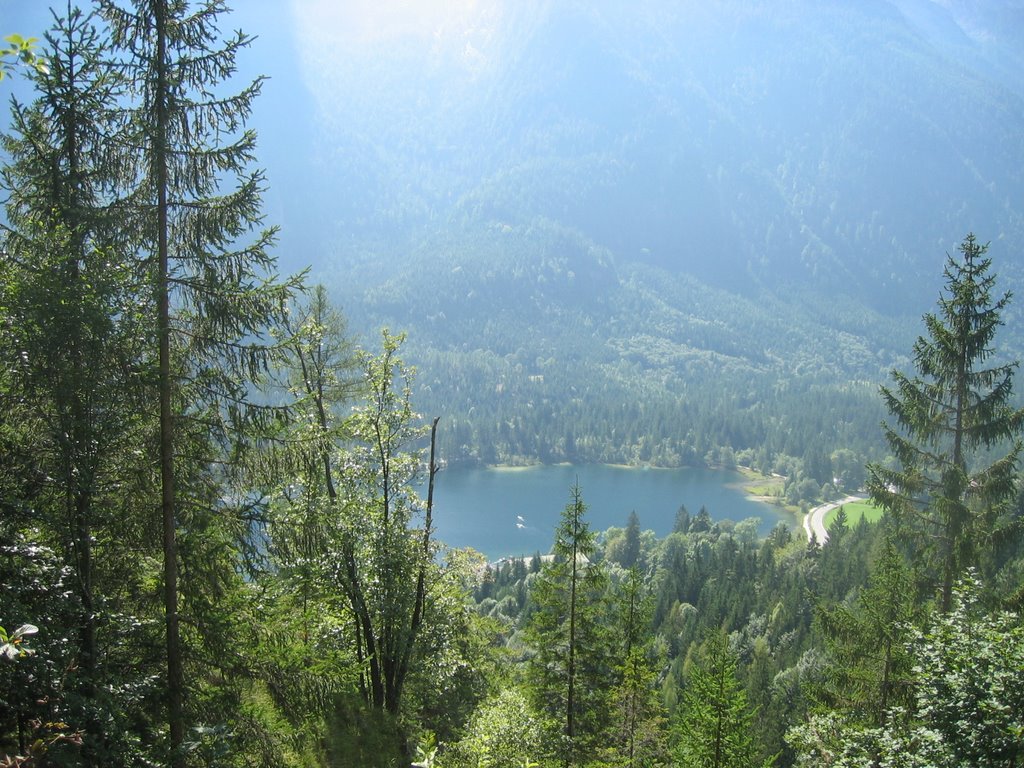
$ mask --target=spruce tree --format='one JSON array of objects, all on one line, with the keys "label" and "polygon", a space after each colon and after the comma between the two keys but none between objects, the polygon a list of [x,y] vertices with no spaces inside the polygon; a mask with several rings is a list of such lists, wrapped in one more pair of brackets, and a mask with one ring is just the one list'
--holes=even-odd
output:
[{"label": "spruce tree", "polygon": [[584,764],[595,748],[603,727],[602,719],[606,712],[605,696],[610,680],[608,636],[602,625],[605,613],[604,594],[607,579],[603,567],[595,562],[596,538],[585,519],[586,508],[580,487],[576,484],[571,490],[571,499],[562,512],[552,551],[553,561],[542,568],[533,588],[532,598],[536,608],[526,629],[527,637],[536,651],[528,670],[531,692],[537,709],[546,716],[553,752],[565,766]]},{"label": "spruce tree", "polygon": [[[685,687],[676,731],[678,739],[676,754],[678,765],[706,768],[750,768],[759,764],[757,759],[758,749],[752,738],[752,714],[747,705],[746,693],[736,676],[737,662],[735,654],[730,650],[725,632],[719,631],[712,634],[704,644],[691,670]],[[771,765],[772,759],[768,759],[762,765]]]},{"label": "spruce tree", "polygon": [[912,622],[917,616],[910,577],[890,534],[886,538],[870,579],[853,606],[841,605],[820,610],[817,618],[832,659],[824,685],[828,705],[849,712],[854,720],[868,725],[883,726],[891,708],[895,706],[907,707],[912,703],[911,662],[907,646]]},{"label": "spruce tree", "polygon": [[[24,452],[33,459],[21,472],[33,488],[26,500],[38,545],[56,547],[72,571],[70,594],[77,603],[75,627],[47,629],[54,633],[67,631],[76,639],[65,686],[64,717],[84,733],[81,760],[88,765],[128,760],[119,750],[126,713],[100,692],[117,688],[122,682],[124,634],[100,617],[132,614],[136,608],[104,597],[136,579],[144,538],[130,521],[140,501],[146,468],[139,459],[143,449],[142,384],[137,364],[144,327],[134,309],[136,280],[115,213],[126,157],[115,145],[121,126],[116,107],[122,85],[109,63],[109,50],[99,20],[68,5],[65,15],[54,14],[54,28],[45,35],[47,64],[32,76],[37,96],[31,104],[12,103],[12,130],[3,143],[10,159],[2,174],[9,224],[3,246],[4,317],[19,402],[25,410],[19,415],[25,435]],[[5,516],[16,523],[20,515]]]},{"label": "spruce tree", "polygon": [[639,563],[641,554],[641,530],[638,516],[635,510],[630,513],[625,533],[625,539],[620,564],[626,569],[632,568]]},{"label": "spruce tree", "polygon": [[[172,765],[184,765],[186,677],[181,632],[181,532],[193,534],[187,543],[198,548],[248,532],[242,519],[233,531],[210,529],[228,522],[232,511],[223,482],[246,448],[271,428],[279,412],[252,403],[251,386],[265,374],[271,352],[266,330],[276,325],[297,282],[277,280],[271,248],[275,230],[263,228],[259,201],[264,177],[254,169],[255,134],[244,126],[261,85],[260,79],[231,94],[226,82],[235,70],[236,55],[252,41],[241,32],[223,38],[217,23],[227,7],[219,0],[190,4],[181,0],[100,0],[133,95],[130,147],[136,152],[138,182],[122,212],[126,228],[133,236],[152,299],[152,366],[159,425],[158,447],[167,674],[167,717]],[[199,599],[190,618],[196,621],[195,611],[216,610],[216,601]],[[211,563],[209,552],[195,555],[195,563]],[[213,569],[237,566],[219,557]],[[211,635],[196,643],[206,648],[215,637]]]},{"label": "spruce tree", "polygon": [[[947,257],[944,294],[938,299],[939,311],[923,316],[927,334],[918,338],[913,348],[916,377],[893,370],[894,387],[882,387],[883,398],[896,423],[883,425],[887,441],[899,465],[898,469],[870,465],[868,487],[873,498],[901,523],[919,535],[915,545],[927,558],[931,569],[937,576],[941,610],[950,610],[953,584],[966,567],[979,564],[979,553],[997,537],[1004,513],[1016,490],[1016,473],[1021,447],[1020,435],[1024,420],[1024,409],[1014,409],[1012,383],[1018,362],[993,362],[995,335],[1011,295],[1008,291],[994,298],[996,276],[990,273],[991,259],[985,256],[987,249],[969,233],[958,248],[962,258]],[[990,463],[985,459],[998,448],[1002,454]]]},{"label": "spruce tree", "polygon": [[610,697],[611,721],[607,732],[606,763],[629,768],[668,763],[665,715],[655,683],[657,675],[651,660],[653,598],[643,581],[639,568],[634,565],[618,589],[614,616],[617,638],[615,674],[616,681]]}]

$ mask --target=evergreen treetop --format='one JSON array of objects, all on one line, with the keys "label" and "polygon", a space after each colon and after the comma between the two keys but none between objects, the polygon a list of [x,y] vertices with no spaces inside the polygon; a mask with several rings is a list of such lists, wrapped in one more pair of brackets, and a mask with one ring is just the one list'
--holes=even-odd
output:
[{"label": "evergreen treetop", "polygon": [[[1012,383],[1019,362],[994,362],[994,338],[1011,295],[1008,291],[994,298],[996,276],[990,273],[992,260],[985,256],[987,248],[969,233],[958,248],[961,258],[948,257],[945,269],[945,290],[939,301],[939,311],[923,317],[927,335],[919,337],[913,348],[916,377],[893,370],[893,387],[882,387],[882,397],[896,425],[883,424],[884,434],[900,468],[892,469],[875,464],[870,466],[868,486],[873,498],[918,535],[916,545],[935,566],[942,610],[949,611],[953,584],[966,567],[979,564],[980,555],[991,544],[1003,521],[1001,516],[1015,492],[1024,410],[1012,406]],[[987,455],[1002,446],[1005,450],[1000,457],[986,464]]]}]

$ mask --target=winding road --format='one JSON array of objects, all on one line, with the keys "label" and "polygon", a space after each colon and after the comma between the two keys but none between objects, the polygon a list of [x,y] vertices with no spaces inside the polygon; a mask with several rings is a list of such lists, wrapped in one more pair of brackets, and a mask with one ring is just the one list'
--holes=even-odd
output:
[{"label": "winding road", "polygon": [[825,516],[831,510],[849,503],[862,500],[867,497],[862,494],[847,496],[837,501],[825,503],[814,508],[808,512],[803,521],[803,526],[809,542],[813,533],[819,545],[824,545],[828,539],[828,533],[824,523]]}]

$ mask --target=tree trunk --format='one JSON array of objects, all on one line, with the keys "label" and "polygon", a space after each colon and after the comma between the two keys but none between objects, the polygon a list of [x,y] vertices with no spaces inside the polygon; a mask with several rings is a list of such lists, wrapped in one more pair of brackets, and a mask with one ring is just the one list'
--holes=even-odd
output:
[{"label": "tree trunk", "polygon": [[580,501],[578,493],[574,499],[573,524],[572,562],[570,572],[569,635],[568,642],[567,681],[566,732],[568,743],[568,750],[566,758],[566,766],[571,765],[574,751],[575,720],[576,646],[576,622],[578,567],[578,549],[580,506]]},{"label": "tree trunk", "polygon": [[440,417],[434,417],[431,428],[430,447],[428,470],[428,487],[420,567],[418,573],[414,608],[408,640],[403,651],[398,670],[394,694],[396,711],[402,692],[416,638],[419,632],[425,607],[426,582],[426,571],[430,556],[430,542],[432,530],[432,517],[434,484],[437,467],[435,459],[437,427]]},{"label": "tree trunk", "polygon": [[175,768],[184,768],[184,678],[179,629],[174,450],[170,345],[169,247],[168,236],[169,229],[167,151],[169,121],[167,100],[168,82],[166,40],[166,6],[164,0],[158,0],[154,4],[157,47],[156,124],[153,152],[157,186],[158,266],[157,285],[159,357],[158,364],[161,500],[164,568],[164,599],[166,631],[167,692],[167,711],[170,742],[170,764]]}]

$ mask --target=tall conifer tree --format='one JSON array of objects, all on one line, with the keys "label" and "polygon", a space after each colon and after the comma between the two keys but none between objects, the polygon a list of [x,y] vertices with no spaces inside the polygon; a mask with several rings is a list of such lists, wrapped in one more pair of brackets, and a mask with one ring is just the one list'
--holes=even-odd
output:
[{"label": "tall conifer tree", "polygon": [[11,337],[21,403],[30,410],[30,452],[34,456],[32,510],[40,541],[55,544],[73,571],[73,595],[78,602],[75,652],[66,686],[76,705],[63,713],[85,732],[81,758],[88,766],[116,760],[117,713],[96,694],[106,686],[113,686],[123,670],[100,664],[118,657],[103,641],[101,615],[130,612],[130,606],[103,604],[104,584],[122,583],[130,569],[111,541],[141,546],[141,537],[132,537],[127,511],[139,497],[141,421],[138,417],[141,387],[137,364],[141,323],[133,307],[136,287],[131,261],[125,254],[114,213],[126,159],[115,138],[122,128],[116,112],[121,83],[110,65],[108,47],[93,15],[83,13],[68,3],[64,15],[54,13],[55,27],[46,36],[47,65],[32,75],[38,96],[30,105],[13,104],[11,134],[3,140],[11,161],[3,171],[2,184],[8,194],[3,276]]},{"label": "tall conifer tree", "polygon": [[825,683],[830,706],[850,711],[855,719],[870,725],[883,726],[892,706],[909,706],[912,697],[911,662],[907,646],[912,621],[917,618],[911,581],[891,536],[887,536],[869,582],[860,593],[854,607],[843,604],[819,610],[818,619],[834,663],[829,668]]},{"label": "tall conifer tree", "polygon": [[730,649],[725,632],[721,630],[712,634],[705,643],[692,669],[683,694],[683,700],[677,730],[678,737],[677,760],[679,765],[706,768],[750,768],[760,764],[766,766],[774,762],[770,759],[759,763],[757,759],[758,748],[753,740],[751,727],[753,716],[747,705],[746,693],[736,677],[737,659]]},{"label": "tall conifer tree", "polygon": [[580,487],[576,484],[571,491],[571,499],[564,509],[555,535],[553,562],[543,568],[535,584],[532,596],[536,607],[526,631],[536,651],[529,670],[532,691],[537,708],[546,715],[555,737],[555,752],[566,766],[584,764],[595,748],[606,710],[605,696],[611,681],[609,658],[609,638],[602,625],[605,614],[604,593],[607,579],[603,567],[593,561],[596,550],[596,539],[585,518],[586,508]]},{"label": "tall conifer tree", "polygon": [[[970,233],[959,246],[960,259],[948,256],[945,271],[945,293],[939,297],[939,312],[924,315],[927,336],[919,337],[913,348],[916,377],[893,370],[894,388],[882,387],[882,395],[897,424],[884,426],[886,438],[899,464],[898,470],[871,464],[868,486],[873,498],[902,523],[921,533],[917,546],[927,554],[937,574],[941,609],[950,610],[953,585],[965,568],[978,564],[979,554],[996,535],[1002,513],[1016,492],[1016,472],[1021,449],[1020,433],[1024,424],[1024,409],[1014,409],[1012,385],[1018,362],[989,363],[995,353],[994,340],[1011,293],[993,297],[996,277],[990,273],[991,259],[985,256],[987,249]],[[1006,451],[992,463],[985,463],[986,451],[1003,446]]]},{"label": "tall conifer tree", "polygon": [[643,582],[639,567],[633,565],[617,591],[615,625],[619,634],[616,652],[616,682],[610,696],[611,722],[608,731],[606,752],[611,763],[626,768],[668,763],[665,716],[655,684],[657,675],[651,657],[653,597]]},{"label": "tall conifer tree", "polygon": [[237,55],[252,39],[240,32],[223,38],[217,23],[227,7],[219,0],[100,0],[133,90],[132,126],[138,158],[138,183],[126,212],[126,222],[138,236],[138,247],[154,298],[154,376],[159,414],[159,443],[167,677],[167,712],[172,763],[182,766],[186,724],[184,660],[180,627],[179,530],[203,529],[196,521],[225,503],[216,475],[230,466],[225,457],[237,459],[243,447],[270,426],[275,409],[255,406],[249,396],[251,384],[264,374],[270,353],[266,330],[276,324],[297,282],[277,280],[270,248],[275,231],[263,228],[260,204],[263,176],[253,169],[255,134],[244,126],[261,85],[259,78],[234,94],[225,83],[235,71]]}]

